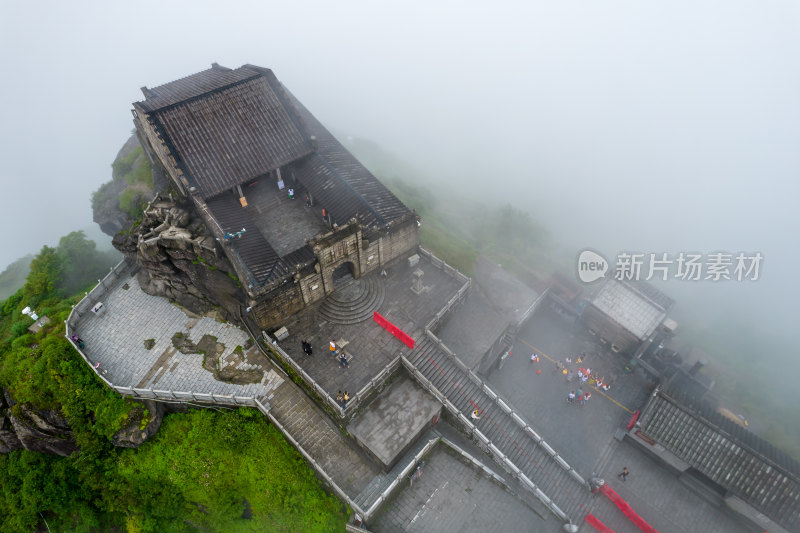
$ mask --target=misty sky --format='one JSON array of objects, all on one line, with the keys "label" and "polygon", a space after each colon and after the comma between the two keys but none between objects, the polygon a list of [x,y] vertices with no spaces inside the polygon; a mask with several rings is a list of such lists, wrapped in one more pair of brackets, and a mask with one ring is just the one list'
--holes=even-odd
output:
[{"label": "misty sky", "polygon": [[709,282],[675,285],[674,297],[685,302],[699,295],[767,318],[758,326],[766,332],[795,326],[800,320],[798,263],[800,135],[800,4],[793,1],[581,2],[551,1],[543,2],[189,2],[0,2],[0,46],[4,76],[0,97],[3,125],[0,135],[3,244],[0,266],[91,223],[90,193],[110,178],[110,163],[132,129],[130,102],[141,99],[140,86],[155,86],[206,68],[214,61],[232,68],[248,62],[272,68],[278,77],[329,129],[372,141],[427,174],[471,194],[512,203],[531,212],[567,250],[592,247],[612,256],[622,249],[649,252],[703,251],[762,252],[765,258],[760,282],[719,288]]}]

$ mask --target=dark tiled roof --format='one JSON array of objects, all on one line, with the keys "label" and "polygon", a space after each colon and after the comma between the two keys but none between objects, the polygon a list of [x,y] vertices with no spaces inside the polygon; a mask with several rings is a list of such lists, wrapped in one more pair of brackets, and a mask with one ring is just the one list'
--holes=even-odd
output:
[{"label": "dark tiled roof", "polygon": [[311,193],[315,199],[315,203],[328,210],[333,216],[335,222],[341,225],[354,217],[365,227],[382,226],[409,213],[409,209],[373,175],[343,146],[333,136],[308,110],[287,91],[285,91],[303,123],[305,131],[310,135],[315,137],[315,154],[299,162],[296,166],[296,177]]},{"label": "dark tiled roof", "polygon": [[292,269],[296,266],[306,264],[316,260],[313,250],[309,245],[305,245],[284,256],[282,260],[286,267]]},{"label": "dark tiled roof", "polygon": [[135,104],[138,110],[148,113],[148,119],[156,128],[192,184],[198,188],[203,198],[209,198],[246,181],[256,178],[309,154],[312,149],[292,109],[286,107],[280,86],[270,70],[242,67],[235,70],[213,68],[150,90],[153,96]]},{"label": "dark tiled roof", "polygon": [[151,89],[143,88],[146,99],[136,103],[137,107],[143,111],[149,113],[177,103],[182,102],[230,85],[241,82],[259,75],[259,73],[249,69],[242,68],[233,70],[217,66]]},{"label": "dark tiled roof", "polygon": [[661,392],[675,401],[687,407],[722,430],[739,443],[757,452],[800,479],[800,464],[787,454],[751,432],[718,413],[709,402],[697,398],[684,389],[680,381],[676,381],[663,388]]},{"label": "dark tiled roof", "polygon": [[250,210],[241,206],[236,198],[229,194],[222,194],[207,202],[208,208],[221,227],[224,232],[233,234],[244,229],[248,230],[238,238],[229,241],[232,248],[244,266],[254,278],[248,281],[257,286],[261,286],[275,276],[288,272],[284,266],[278,255],[258,230],[251,217]]}]

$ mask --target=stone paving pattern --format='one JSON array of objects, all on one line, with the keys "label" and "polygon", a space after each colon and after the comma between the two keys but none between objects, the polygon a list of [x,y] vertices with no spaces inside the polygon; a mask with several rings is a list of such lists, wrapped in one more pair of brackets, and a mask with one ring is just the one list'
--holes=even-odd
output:
[{"label": "stone paving pattern", "polygon": [[[316,312],[316,307],[312,307],[288,319],[286,325],[290,336],[279,344],[325,391],[334,398],[339,390],[348,390],[351,395],[360,390],[400,353],[408,356],[411,350],[371,319],[352,325],[335,324],[320,318]],[[378,278],[378,282],[385,285],[385,299],[377,311],[417,340],[422,334],[425,326],[454,294],[461,288],[462,283],[433,265],[424,256],[416,267],[408,267],[405,261],[396,261],[386,268],[387,277],[380,277],[380,272],[372,272],[366,276]],[[349,368],[340,368],[337,360],[329,354],[328,341],[343,339],[350,343],[344,348],[352,356]],[[417,267],[424,271],[423,284],[432,289],[419,297],[411,291],[412,273]],[[302,351],[301,342],[304,338],[313,345],[313,356],[308,356]]]},{"label": "stone paving pattern", "polygon": [[545,521],[513,495],[476,468],[451,452],[445,447],[439,444],[427,458],[422,476],[401,492],[371,524],[369,528],[380,533],[411,532],[440,533],[480,532],[492,533],[521,532],[525,531],[558,532],[562,526],[555,520]]},{"label": "stone paving pattern", "polygon": [[[277,373],[266,358],[262,357],[263,378],[258,384],[238,385],[215,379],[212,373],[203,369],[203,354],[182,354],[172,344],[172,336],[179,331],[197,343],[206,333],[214,336],[226,347],[220,357],[231,357],[237,346],[243,346],[249,338],[248,334],[232,324],[219,322],[207,317],[191,317],[165,299],[148,295],[141,290],[135,277],[122,277],[104,297],[104,310],[99,316],[90,313],[80,318],[76,330],[86,343],[85,352],[93,364],[100,363],[99,370],[106,379],[118,386],[189,392],[264,398],[268,400],[272,393],[285,379]],[[155,346],[149,350],[143,346],[146,339],[155,339]]]},{"label": "stone paving pattern", "polygon": [[[604,448],[616,429],[628,421],[633,411],[644,404],[651,386],[637,375],[628,374],[624,369],[627,360],[618,354],[613,353],[579,326],[571,326],[546,307],[541,307],[518,334],[513,349],[513,356],[507,358],[502,368],[493,370],[488,376],[488,382],[541,431],[543,437],[577,470],[588,479]],[[571,371],[577,368],[576,357],[584,351],[587,355],[583,364],[612,382],[611,388],[605,395],[587,384],[582,385],[576,380],[570,383],[549,358],[564,362],[567,357],[572,358]],[[579,388],[592,393],[590,401],[584,405],[566,403],[568,392]],[[540,363],[531,363],[530,357],[535,347],[540,356]]]},{"label": "stone paving pattern", "polygon": [[[488,377],[489,382],[499,394],[509,399],[522,414],[535,425],[540,434],[574,467],[588,479],[594,471],[602,477],[647,521],[662,533],[681,532],[736,533],[755,532],[724,508],[709,504],[680,481],[677,476],[648,457],[634,445],[616,440],[614,433],[628,422],[632,410],[642,408],[653,385],[635,374],[628,374],[624,368],[627,360],[619,354],[615,354],[587,332],[583,325],[570,323],[544,306],[536,312],[528,324],[519,332],[512,357],[507,359],[502,368],[493,370]],[[567,392],[579,388],[577,382],[569,383],[550,360],[540,355],[540,363],[531,363],[529,357],[535,347],[539,353],[561,361],[570,356],[575,367],[575,355],[585,351],[588,355],[584,365],[613,382],[611,390],[604,395],[587,385],[581,387],[592,392],[592,399],[584,406],[566,403]],[[584,511],[593,513],[617,533],[640,532],[606,497],[598,495]],[[627,465],[632,475],[623,483],[615,476]],[[596,531],[584,522],[580,531],[587,533]]]}]

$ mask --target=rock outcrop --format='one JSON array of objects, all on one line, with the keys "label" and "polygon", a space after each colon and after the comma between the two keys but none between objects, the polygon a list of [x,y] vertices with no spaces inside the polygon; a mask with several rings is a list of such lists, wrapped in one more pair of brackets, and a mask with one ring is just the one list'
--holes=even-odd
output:
[{"label": "rock outcrop", "polygon": [[67,457],[78,448],[69,425],[65,418],[56,410],[37,410],[25,404],[17,404],[8,392],[4,391],[6,409],[0,409],[0,417],[5,418],[7,417],[16,440],[9,434],[9,430],[3,433],[3,441],[9,449],[7,453],[20,447],[15,447],[17,442],[27,450]]},{"label": "rock outcrop", "polygon": [[133,410],[125,426],[112,436],[112,441],[115,446],[129,448],[135,448],[141,445],[149,438],[156,434],[161,424],[165,410],[164,404],[150,400],[143,400],[144,408],[138,408]]},{"label": "rock outcrop", "polygon": [[[118,171],[119,163],[128,159],[132,159],[129,171],[136,171],[139,166],[149,164],[147,157],[141,149],[138,137],[134,134],[126,142],[118,153],[112,165],[114,170],[111,181],[102,185],[92,196],[93,218],[103,232],[113,237],[118,232],[130,226],[133,219],[130,213],[123,210],[120,205],[120,198],[126,190],[131,189],[129,203],[137,203],[143,200],[148,201],[153,195],[152,187],[145,183],[138,183],[130,184],[123,173]],[[137,150],[141,152],[138,156],[132,153]]]},{"label": "rock outcrop", "polygon": [[149,294],[168,298],[195,313],[206,314],[217,311],[221,317],[230,320],[234,319],[244,296],[233,268],[199,216],[194,216],[189,204],[178,202],[165,195],[158,195],[145,210],[140,223],[133,226],[129,232],[121,232],[114,237],[113,245],[128,258],[134,260],[142,267],[136,277],[143,291]]},{"label": "rock outcrop", "polygon": [[18,437],[11,423],[10,418],[7,414],[8,406],[5,399],[5,390],[0,396],[0,453],[6,454],[23,448],[23,446]]}]

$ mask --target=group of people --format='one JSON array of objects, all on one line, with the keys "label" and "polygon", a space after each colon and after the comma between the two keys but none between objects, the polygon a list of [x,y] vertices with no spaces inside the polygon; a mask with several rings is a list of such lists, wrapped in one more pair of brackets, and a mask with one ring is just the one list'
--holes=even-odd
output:
[{"label": "group of people", "polygon": [[588,391],[584,393],[580,387],[577,391],[573,390],[569,391],[567,399],[568,403],[575,403],[576,397],[580,405],[584,405],[590,400],[591,396],[591,392]]},{"label": "group of people", "polygon": [[78,336],[74,334],[70,336],[70,339],[77,345],[79,349],[84,349],[85,345],[83,340]]},{"label": "group of people", "polygon": [[339,390],[336,399],[337,403],[343,408],[341,409],[346,409],[347,403],[349,401],[350,397],[349,393],[346,389],[343,394],[341,390]]},{"label": "group of people", "polygon": [[606,381],[604,377],[600,377],[596,372],[592,373],[590,368],[585,368],[577,367],[578,375],[582,383],[588,383],[604,391],[608,391],[610,389],[610,385]]}]

